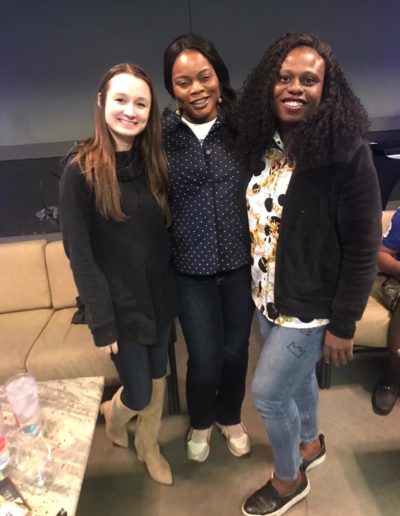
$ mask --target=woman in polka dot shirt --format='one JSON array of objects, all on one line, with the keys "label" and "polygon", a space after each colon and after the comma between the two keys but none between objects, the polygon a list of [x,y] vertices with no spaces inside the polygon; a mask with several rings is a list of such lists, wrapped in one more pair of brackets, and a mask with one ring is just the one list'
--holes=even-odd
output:
[{"label": "woman in polka dot shirt", "polygon": [[215,423],[220,430],[232,454],[240,458],[250,452],[250,441],[241,419],[241,406],[244,396],[248,354],[248,342],[253,309],[250,286],[250,265],[248,226],[243,189],[239,182],[243,176],[240,165],[226,145],[227,122],[235,94],[229,82],[229,73],[223,61],[211,43],[201,36],[191,34],[181,36],[173,41],[164,53],[164,79],[167,90],[177,101],[177,111],[163,117],[164,142],[170,170],[170,203],[173,221],[171,231],[174,261],[183,308],[180,318],[189,353],[186,388],[190,425],[187,441],[187,453],[190,460],[202,462],[208,458],[210,434]]}]

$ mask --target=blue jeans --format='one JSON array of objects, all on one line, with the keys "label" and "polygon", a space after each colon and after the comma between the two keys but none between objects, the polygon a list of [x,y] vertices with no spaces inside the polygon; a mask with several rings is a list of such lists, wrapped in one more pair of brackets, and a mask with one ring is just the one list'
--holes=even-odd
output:
[{"label": "blue jeans", "polygon": [[133,410],[139,411],[143,409],[150,403],[152,391],[152,380],[164,377],[166,374],[169,344],[171,335],[171,324],[168,325],[159,331],[158,340],[154,345],[145,345],[129,341],[118,340],[119,350],[117,354],[111,354],[111,357],[118,371],[123,388],[121,399],[124,404]]},{"label": "blue jeans", "polygon": [[188,350],[188,365],[186,383],[187,403],[191,426],[196,429],[206,429],[216,422],[225,425],[240,423],[240,413],[245,391],[245,382],[248,360],[248,347],[250,328],[254,307],[251,295],[250,266],[245,266],[235,270],[208,276],[198,276],[182,274],[177,275],[179,292],[183,308],[180,315],[180,319]]},{"label": "blue jeans", "polygon": [[275,463],[275,473],[281,480],[295,480],[300,466],[300,442],[309,443],[318,438],[318,416],[317,411],[319,391],[315,373],[315,365],[321,357],[326,326],[303,329],[288,328],[273,324],[257,310],[257,314],[264,343],[255,372],[252,387],[255,404],[264,422],[270,441]]}]

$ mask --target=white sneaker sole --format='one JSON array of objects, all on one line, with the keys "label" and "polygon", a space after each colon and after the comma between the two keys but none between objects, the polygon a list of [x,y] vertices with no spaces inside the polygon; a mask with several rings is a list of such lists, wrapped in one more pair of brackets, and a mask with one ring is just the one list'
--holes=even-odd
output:
[{"label": "white sneaker sole", "polygon": [[[237,448],[233,447],[228,436],[224,433],[224,430],[222,426],[217,423],[216,424],[216,425],[222,436],[226,442],[227,447],[231,454],[238,458],[242,458],[249,457],[251,454],[251,446],[250,441],[248,438],[249,444],[249,446],[245,448],[247,449],[240,450]],[[247,433],[246,431],[246,435],[248,435]]]},{"label": "white sneaker sole", "polygon": [[326,459],[326,452],[325,454],[312,462],[305,471],[306,472],[308,472],[314,468],[322,464]]},{"label": "white sneaker sole", "polygon": [[[187,437],[186,447],[187,453],[187,457],[189,460],[201,463],[207,459],[210,452],[210,447],[209,443],[211,436],[212,426],[203,432],[205,439],[198,443],[192,441],[192,434],[196,430],[190,429]],[[191,449],[192,445],[195,449]]]},{"label": "white sneaker sole", "polygon": [[228,439],[226,439],[227,447],[231,454],[238,458],[245,458],[250,456],[251,454],[251,449],[243,451],[238,451],[232,447],[231,447]]}]

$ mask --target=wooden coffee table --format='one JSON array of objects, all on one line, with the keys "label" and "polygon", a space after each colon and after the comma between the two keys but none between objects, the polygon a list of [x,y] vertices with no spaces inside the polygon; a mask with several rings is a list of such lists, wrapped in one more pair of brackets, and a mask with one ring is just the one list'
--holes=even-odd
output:
[{"label": "wooden coffee table", "polygon": [[53,481],[44,487],[41,492],[34,492],[24,480],[22,475],[17,469],[13,460],[13,434],[16,429],[14,418],[7,403],[3,387],[0,387],[0,402],[3,412],[11,455],[11,460],[5,474],[11,478],[32,507],[32,514],[36,516],[56,516],[60,509],[64,508],[69,516],[74,516],[78,502],[102,395],[104,383],[103,377],[91,377],[74,379],[43,381],[38,382],[43,434],[48,441],[52,451],[52,457],[48,465],[48,471]]}]

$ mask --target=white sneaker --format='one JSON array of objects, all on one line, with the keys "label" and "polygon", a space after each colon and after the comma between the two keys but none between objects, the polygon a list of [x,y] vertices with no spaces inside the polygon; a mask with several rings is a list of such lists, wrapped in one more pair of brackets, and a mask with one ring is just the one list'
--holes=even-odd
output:
[{"label": "white sneaker", "polygon": [[204,462],[207,458],[209,454],[210,449],[209,442],[212,430],[212,426],[206,429],[201,430],[190,428],[187,438],[187,455],[188,459],[193,461],[200,462]]},{"label": "white sneaker", "polygon": [[234,425],[221,425],[217,423],[217,426],[221,432],[226,441],[228,449],[234,456],[239,457],[243,457],[250,454],[251,450],[251,445],[249,437],[246,429],[242,423]]}]

